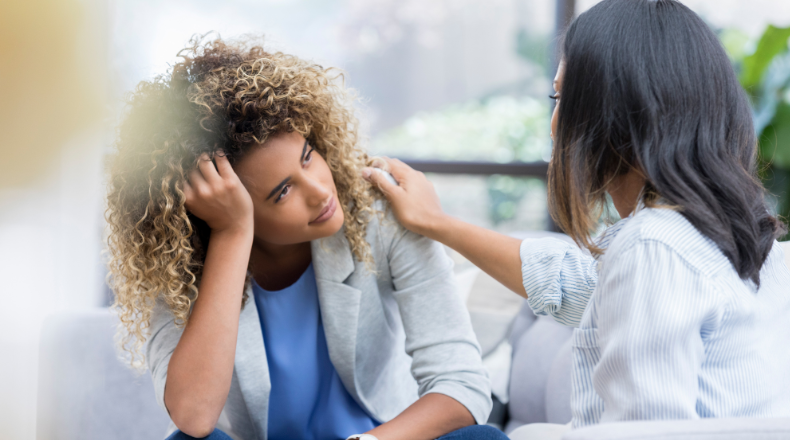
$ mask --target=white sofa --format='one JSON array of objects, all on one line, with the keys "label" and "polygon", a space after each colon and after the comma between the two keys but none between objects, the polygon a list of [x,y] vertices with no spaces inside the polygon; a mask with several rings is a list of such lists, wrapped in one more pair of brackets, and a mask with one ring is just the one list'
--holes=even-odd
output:
[{"label": "white sofa", "polygon": [[[147,373],[137,374],[118,360],[113,341],[116,321],[107,308],[54,316],[47,320],[42,331],[39,377],[37,436],[38,440],[138,440],[159,439],[166,430],[168,417],[156,404],[150,378]],[[508,432],[521,424],[538,422],[567,423],[570,419],[570,330],[545,317],[535,317],[520,298],[502,291],[484,275],[469,282],[473,291],[468,292],[470,313],[493,377],[495,391],[508,405],[500,408],[492,415],[507,418],[504,428]],[[602,425],[568,432],[563,440],[767,440],[790,439],[790,419],[709,419],[691,421],[634,422]],[[783,245],[790,268],[790,241]],[[507,362],[503,368],[503,353]]]}]

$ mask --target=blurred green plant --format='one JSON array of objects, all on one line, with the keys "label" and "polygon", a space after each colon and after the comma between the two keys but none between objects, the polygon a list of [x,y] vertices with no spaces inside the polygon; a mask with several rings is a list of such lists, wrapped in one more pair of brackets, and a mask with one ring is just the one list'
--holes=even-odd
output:
[{"label": "blurred green plant", "polygon": [[769,25],[756,43],[752,41],[741,32],[734,30],[723,31],[720,35],[721,40],[739,74],[740,82],[749,95],[753,106],[755,128],[759,143],[760,176],[768,191],[776,212],[787,220],[790,216],[790,28],[780,28]]},{"label": "blurred green plant", "polygon": [[401,125],[376,136],[372,141],[371,150],[374,154],[385,154],[414,159],[423,159],[509,162],[514,161],[531,161],[540,160],[549,153],[548,121],[548,105],[532,98],[516,98],[508,96],[498,96],[484,100],[452,105],[433,112],[419,112],[409,118]]},{"label": "blurred green plant", "polygon": [[[420,112],[406,120],[403,124],[376,137],[371,144],[371,153],[384,154],[401,158],[416,159],[511,162],[516,161],[530,162],[548,159],[550,152],[548,131],[549,123],[548,104],[532,98],[516,98],[509,96],[496,96],[490,98],[447,107],[436,112]],[[526,194],[542,184],[531,179],[495,175],[486,179],[489,198],[488,214],[492,222],[496,225],[516,217],[519,203]]]},{"label": "blurred green plant", "polygon": [[516,39],[516,53],[523,59],[531,62],[542,69],[542,74],[547,75],[549,71],[550,49],[550,38],[548,35],[531,33],[525,29],[522,29],[517,32]]}]

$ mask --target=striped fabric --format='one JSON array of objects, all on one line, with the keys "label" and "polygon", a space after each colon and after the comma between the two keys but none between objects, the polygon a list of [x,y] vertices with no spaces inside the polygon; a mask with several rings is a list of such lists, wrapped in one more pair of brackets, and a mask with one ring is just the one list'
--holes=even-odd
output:
[{"label": "striped fabric", "polygon": [[[524,239],[520,249],[523,283],[528,296],[528,304],[537,315],[549,315],[565,326],[578,327],[587,304],[596,286],[598,278],[597,268],[598,262],[587,252],[583,252],[577,247],[567,242],[552,238]],[[631,217],[621,220],[606,230],[595,243],[605,250]]]},{"label": "striped fabric", "polygon": [[521,246],[523,280],[532,310],[539,315],[550,315],[563,324],[573,326],[572,395],[573,427],[616,421],[696,418],[705,417],[790,417],[790,276],[781,247],[775,244],[761,272],[761,288],[740,279],[730,263],[713,242],[698,232],[681,214],[667,209],[642,209],[608,229],[599,244],[608,251],[597,260],[570,244],[551,238],[525,240]]}]

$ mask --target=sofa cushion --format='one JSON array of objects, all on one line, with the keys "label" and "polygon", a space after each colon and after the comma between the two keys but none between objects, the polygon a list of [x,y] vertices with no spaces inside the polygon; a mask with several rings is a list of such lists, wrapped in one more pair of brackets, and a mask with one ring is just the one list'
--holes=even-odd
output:
[{"label": "sofa cushion", "polygon": [[40,348],[37,423],[37,438],[51,440],[103,440],[107,439],[124,440],[162,438],[168,427],[169,417],[157,405],[150,376],[147,372],[137,372],[120,360],[113,339],[118,319],[107,309],[99,309],[66,313],[49,318],[43,325]]},{"label": "sofa cushion", "polygon": [[[509,432],[526,423],[567,423],[571,420],[569,406],[570,400],[570,352],[565,346],[572,334],[572,328],[563,326],[549,317],[535,317],[525,300],[522,309],[514,322],[511,337],[513,352],[509,392],[509,421],[504,431]],[[549,383],[554,388],[548,389]]]},{"label": "sofa cushion", "polygon": [[547,423],[557,423],[564,424],[570,422],[572,415],[570,406],[571,398],[571,369],[572,351],[571,338],[568,338],[558,351],[553,362],[547,379],[545,400],[546,416]]},{"label": "sofa cushion", "polygon": [[785,440],[790,438],[790,419],[722,418],[714,419],[647,421],[611,423],[602,424],[570,431],[563,435],[562,440]]}]

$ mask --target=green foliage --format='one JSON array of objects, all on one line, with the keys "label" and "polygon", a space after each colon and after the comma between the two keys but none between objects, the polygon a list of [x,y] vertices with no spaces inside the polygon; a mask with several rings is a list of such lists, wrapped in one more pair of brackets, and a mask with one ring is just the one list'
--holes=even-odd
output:
[{"label": "green foliage", "polygon": [[371,151],[375,154],[383,154],[412,159],[428,159],[509,162],[514,161],[533,161],[540,160],[549,154],[549,111],[546,103],[530,98],[519,99],[508,96],[498,96],[482,101],[476,101],[450,106],[434,112],[420,112],[406,120],[403,124],[376,137],[372,142]]},{"label": "green foliage", "polygon": [[[738,29],[724,29],[719,32],[719,38],[731,60],[737,64],[741,63],[746,56],[754,52],[754,43],[748,34]],[[740,64],[738,67],[740,71]]]},{"label": "green foliage", "polygon": [[790,219],[790,104],[784,101],[778,104],[771,123],[765,127],[760,137],[760,155],[763,169],[761,176],[765,185],[774,200],[776,212],[786,219]]},{"label": "green foliage", "polygon": [[781,102],[777,106],[770,124],[765,127],[760,136],[760,156],[773,166],[787,170],[790,170],[790,104],[786,102]]},{"label": "green foliage", "polygon": [[523,29],[517,33],[516,40],[516,53],[522,58],[529,61],[542,68],[544,75],[549,71],[550,49],[550,44],[549,37],[545,35],[535,35]]},{"label": "green foliage", "polygon": [[[538,161],[548,157],[550,152],[549,135],[549,108],[545,103],[532,98],[516,98],[508,96],[497,96],[485,100],[450,106],[436,112],[421,112],[411,117],[400,126],[386,132],[374,139],[371,146],[372,154],[382,154],[411,159],[425,159],[510,162],[515,161]],[[495,225],[516,217],[518,205],[525,195],[543,184],[535,179],[516,178],[509,176],[493,175],[486,180],[489,198],[488,216]]]},{"label": "green foliage", "polygon": [[750,55],[744,57],[740,76],[741,84],[748,90],[760,83],[766,70],[774,58],[781,53],[788,52],[788,40],[790,37],[790,28],[778,28],[770,24],[761,37],[754,52]]},{"label": "green foliage", "polygon": [[520,201],[531,191],[545,191],[545,188],[540,180],[533,178],[516,177],[505,175],[492,175],[487,180],[487,186],[489,202],[489,216],[492,222],[497,225],[516,217]]},{"label": "green foliage", "polygon": [[790,45],[790,28],[779,28],[769,25],[756,44],[749,43],[740,38],[737,31],[725,31],[719,35],[739,74],[740,82],[750,96],[753,108],[755,129],[759,142],[759,154],[761,177],[777,213],[786,219],[790,217]]}]

